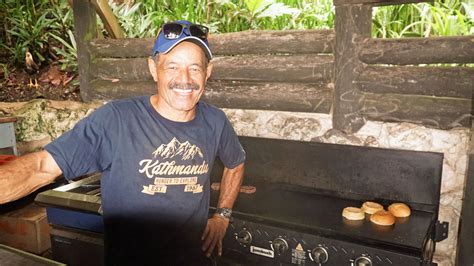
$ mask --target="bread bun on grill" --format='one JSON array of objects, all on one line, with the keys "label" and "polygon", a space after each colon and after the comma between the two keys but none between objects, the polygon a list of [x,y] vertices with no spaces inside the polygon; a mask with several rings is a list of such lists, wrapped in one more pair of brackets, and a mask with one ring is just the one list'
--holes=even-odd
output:
[{"label": "bread bun on grill", "polygon": [[411,215],[411,211],[409,207],[406,204],[402,203],[392,203],[388,208],[388,210],[393,216],[398,217],[408,217]]},{"label": "bread bun on grill", "polygon": [[395,218],[391,213],[387,211],[382,210],[375,213],[370,216],[370,221],[378,225],[387,226],[393,225],[395,222]]},{"label": "bread bun on grill", "polygon": [[347,207],[343,209],[342,216],[347,219],[350,220],[361,220],[365,219],[365,215],[363,211],[359,208],[353,207]]},{"label": "bread bun on grill", "polygon": [[373,214],[379,211],[384,210],[383,206],[380,204],[375,202],[367,201],[365,202],[364,202],[361,208],[365,213],[369,214]]}]

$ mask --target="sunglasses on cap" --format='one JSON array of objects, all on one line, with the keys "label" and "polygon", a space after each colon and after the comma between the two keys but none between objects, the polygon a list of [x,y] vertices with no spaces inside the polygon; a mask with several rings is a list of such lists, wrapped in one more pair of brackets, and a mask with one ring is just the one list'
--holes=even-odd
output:
[{"label": "sunglasses on cap", "polygon": [[202,40],[206,40],[208,35],[209,30],[206,26],[195,24],[183,24],[176,22],[169,22],[171,23],[166,23],[162,25],[162,28],[163,34],[165,38],[170,40],[177,39],[183,34],[185,28],[188,28],[189,34]]}]

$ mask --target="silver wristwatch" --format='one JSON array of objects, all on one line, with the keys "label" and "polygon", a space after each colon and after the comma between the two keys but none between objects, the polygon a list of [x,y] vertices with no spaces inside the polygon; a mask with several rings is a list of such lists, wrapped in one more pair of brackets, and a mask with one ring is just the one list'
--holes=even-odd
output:
[{"label": "silver wristwatch", "polygon": [[232,216],[232,209],[228,208],[217,208],[215,213],[225,218],[230,220]]}]

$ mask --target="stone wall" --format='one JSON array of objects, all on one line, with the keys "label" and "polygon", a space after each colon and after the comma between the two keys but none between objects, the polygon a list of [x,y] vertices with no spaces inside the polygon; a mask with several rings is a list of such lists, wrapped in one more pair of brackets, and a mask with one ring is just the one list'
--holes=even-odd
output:
[{"label": "stone wall", "polygon": [[16,138],[18,143],[18,150],[21,155],[39,149],[71,128],[81,119],[93,111],[98,107],[102,105],[101,103],[84,103],[68,101],[58,101],[34,100],[29,102],[11,103],[6,103],[0,102],[0,115],[12,115],[19,118],[15,125]]},{"label": "stone wall", "polygon": [[[462,128],[446,131],[428,128],[418,125],[407,123],[395,123],[367,122],[355,135],[348,135],[333,129],[330,115],[320,114],[224,109],[239,135],[274,138],[368,146],[423,151],[442,152],[444,156],[441,203],[439,219],[450,223],[448,239],[438,243],[435,255],[435,261],[441,266],[454,265],[456,251],[457,235],[468,152],[469,129]],[[0,103],[0,114],[11,114],[21,117],[16,126],[17,138],[20,142],[20,152],[29,152],[42,146],[54,139],[73,126],[77,121],[91,112],[103,103],[84,104],[75,102],[59,102],[38,100],[27,103]]]}]

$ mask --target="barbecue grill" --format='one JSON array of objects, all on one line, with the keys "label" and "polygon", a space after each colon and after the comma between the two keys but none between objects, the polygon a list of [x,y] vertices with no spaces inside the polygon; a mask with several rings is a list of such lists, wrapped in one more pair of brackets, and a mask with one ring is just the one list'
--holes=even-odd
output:
[{"label": "barbecue grill", "polygon": [[[241,143],[247,151],[245,184],[257,187],[255,194],[241,194],[234,207],[234,219],[223,242],[225,259],[243,264],[274,265],[278,264],[337,265],[435,265],[432,260],[436,242],[446,238],[448,224],[438,222],[438,213],[443,155],[438,153],[386,149],[354,146],[252,138],[242,138]],[[342,217],[342,209],[351,206],[359,207],[367,200],[379,202],[386,207],[392,202],[404,202],[412,208],[412,215],[407,218],[398,218],[393,226],[377,226],[367,219],[360,221],[349,221]],[[217,183],[221,166],[216,166],[211,179]],[[215,191],[211,194],[211,202],[217,202],[219,192]]]},{"label": "barbecue grill", "polygon": [[[436,265],[432,260],[435,244],[447,237],[447,223],[438,221],[438,215],[443,155],[438,153],[399,150],[343,145],[246,137],[240,137],[247,154],[245,179],[243,184],[256,187],[256,191],[250,194],[241,193],[234,207],[233,218],[223,242],[223,258],[219,260],[222,265],[430,265]],[[96,175],[54,190],[43,192],[37,197],[37,201],[48,206],[48,218],[54,229],[52,238],[53,258],[66,260],[68,245],[78,253],[76,246],[87,247],[85,240],[77,245],[65,238],[72,232],[77,235],[87,234],[88,240],[93,235],[101,233],[100,201],[100,176]],[[404,202],[412,208],[412,215],[407,218],[398,218],[393,226],[377,226],[368,220],[350,221],[341,216],[343,208],[351,206],[359,207],[367,200],[379,202],[386,207],[392,202]],[[223,166],[217,161],[211,173],[211,182],[220,182]],[[214,212],[219,193],[212,190],[210,215]],[[100,242],[92,241],[94,245],[77,256],[86,256],[90,249],[100,249]],[[65,262],[74,265],[74,259]],[[55,247],[61,254],[55,254]],[[70,237],[77,241],[79,237]]]}]

